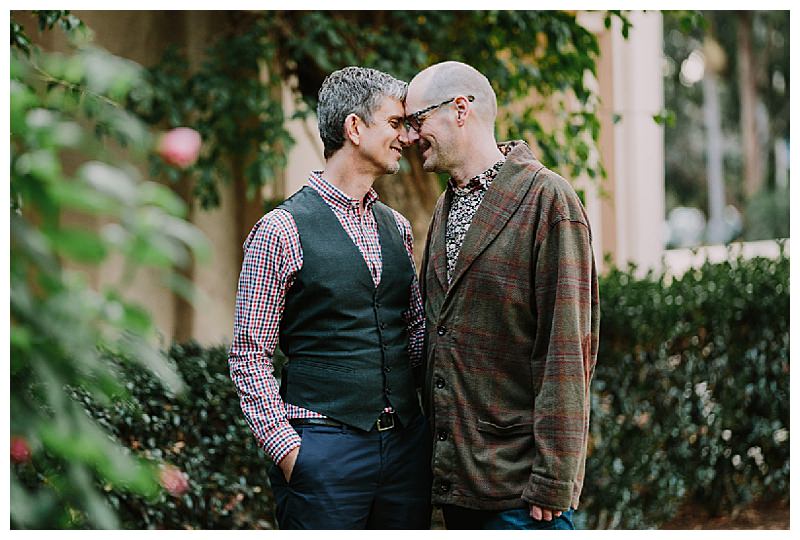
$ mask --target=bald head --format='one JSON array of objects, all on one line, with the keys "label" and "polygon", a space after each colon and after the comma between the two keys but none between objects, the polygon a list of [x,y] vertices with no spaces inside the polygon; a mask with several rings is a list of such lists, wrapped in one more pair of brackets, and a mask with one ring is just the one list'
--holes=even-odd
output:
[{"label": "bald head", "polygon": [[447,61],[430,66],[416,75],[409,85],[409,91],[413,88],[422,96],[425,102],[436,103],[449,99],[457,95],[471,95],[476,98],[471,107],[475,116],[485,123],[493,126],[497,113],[496,96],[487,78],[476,69],[464,63],[453,61]]}]

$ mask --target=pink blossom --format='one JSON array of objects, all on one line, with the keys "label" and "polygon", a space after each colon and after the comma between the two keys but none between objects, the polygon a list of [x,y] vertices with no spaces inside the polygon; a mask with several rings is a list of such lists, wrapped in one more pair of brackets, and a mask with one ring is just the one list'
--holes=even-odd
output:
[{"label": "pink blossom", "polygon": [[10,452],[12,461],[16,463],[23,463],[29,461],[31,457],[31,450],[27,441],[24,437],[18,436],[12,436],[10,443]]},{"label": "pink blossom", "polygon": [[201,136],[196,130],[184,127],[180,127],[171,130],[162,136],[159,141],[157,147],[157,152],[165,161],[171,165],[184,169],[194,164],[198,158],[201,145]]},{"label": "pink blossom", "polygon": [[165,488],[167,492],[176,497],[180,496],[187,492],[189,487],[188,476],[176,467],[172,465],[163,465],[159,475],[160,484]]}]

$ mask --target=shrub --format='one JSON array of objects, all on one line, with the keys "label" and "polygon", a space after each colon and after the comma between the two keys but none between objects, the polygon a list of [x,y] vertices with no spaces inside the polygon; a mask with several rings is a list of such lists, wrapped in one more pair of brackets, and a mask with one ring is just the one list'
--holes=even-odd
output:
[{"label": "shrub", "polygon": [[177,496],[162,492],[155,501],[134,494],[110,491],[107,495],[126,528],[173,529],[213,529],[272,528],[272,500],[266,473],[271,462],[258,445],[243,417],[236,392],[228,372],[227,347],[219,346],[205,349],[194,343],[171,346],[169,357],[188,388],[185,395],[170,394],[151,373],[134,364],[118,361],[133,399],[103,407],[87,398],[85,404],[93,416],[127,446],[151,458],[171,464],[187,475],[188,491]]},{"label": "shrub", "polygon": [[[103,360],[102,350],[128,355],[174,390],[182,387],[181,379],[168,368],[156,344],[156,326],[147,310],[129,289],[138,271],[146,270],[169,285],[163,292],[190,295],[194,288],[182,281],[178,271],[210,252],[201,231],[185,220],[188,206],[166,186],[141,178],[135,166],[154,152],[152,134],[142,121],[119,104],[148,88],[141,66],[79,40],[68,54],[44,53],[31,45],[20,24],[12,24],[10,75],[10,373],[9,395],[10,427],[16,450],[10,477],[10,521],[12,528],[117,528],[120,522],[95,485],[110,485],[146,496],[160,492],[157,468],[116,444],[86,416],[64,389],[78,386],[98,401],[125,394],[125,388]],[[57,24],[69,29],[83,26],[65,11],[39,11],[40,30]],[[112,261],[122,272],[102,285],[93,276]]]},{"label": "shrub", "polygon": [[681,504],[691,503],[715,513],[736,509],[753,500],[788,499],[789,471],[789,258],[782,253],[778,259],[734,259],[718,264],[707,264],[676,279],[650,274],[638,280],[632,271],[614,269],[601,279],[601,340],[592,398],[591,439],[581,517],[589,528],[652,528],[674,515]]},{"label": "shrub", "polygon": [[[590,451],[578,525],[587,528],[651,528],[674,516],[678,508],[688,503],[713,511],[730,511],[753,500],[788,499],[789,465],[789,393],[788,256],[776,259],[735,259],[719,264],[706,264],[676,280],[651,274],[637,279],[633,270],[613,269],[601,279],[601,333],[599,359],[593,385]],[[190,391],[186,397],[173,397],[143,368],[122,363],[133,400],[103,408],[86,401],[94,416],[132,449],[177,466],[188,474],[189,492],[177,498],[163,493],[154,504],[139,496],[111,491],[108,495],[128,528],[268,528],[272,526],[272,499],[265,473],[270,461],[258,447],[243,418],[234,386],[229,378],[225,346],[204,349],[195,344],[171,347],[169,355]]]}]

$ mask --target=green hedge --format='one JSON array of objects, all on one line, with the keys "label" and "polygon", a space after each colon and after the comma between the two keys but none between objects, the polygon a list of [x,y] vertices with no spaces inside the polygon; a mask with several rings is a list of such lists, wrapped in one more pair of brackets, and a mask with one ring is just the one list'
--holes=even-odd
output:
[{"label": "green hedge", "polygon": [[581,517],[590,528],[651,528],[674,516],[682,503],[716,512],[730,511],[754,500],[789,499],[789,258],[782,253],[778,260],[733,258],[721,264],[708,264],[673,280],[648,274],[644,279],[633,278],[633,271],[612,270],[601,279],[600,292],[602,309],[600,346],[592,396],[591,453],[588,459]]},{"label": "green hedge", "polygon": [[134,400],[103,407],[86,400],[86,406],[94,417],[127,446],[148,456],[175,466],[186,474],[189,490],[178,497],[163,491],[156,501],[112,490],[107,495],[112,505],[118,509],[123,527],[139,529],[226,529],[273,528],[272,498],[266,473],[269,460],[259,448],[242,415],[237,394],[229,376],[227,361],[227,347],[219,346],[205,349],[194,343],[171,346],[169,354],[189,390],[182,397],[168,394],[150,372],[131,364],[117,361]]},{"label": "green hedge", "polygon": [[[590,452],[581,509],[575,517],[584,528],[648,528],[674,516],[680,505],[691,504],[715,511],[726,511],[757,499],[788,499],[789,465],[788,423],[789,419],[789,258],[773,260],[760,258],[707,265],[674,281],[651,275],[637,280],[632,270],[613,270],[601,279],[602,320],[599,359],[593,386]],[[129,447],[177,466],[188,474],[190,491],[179,497],[163,494],[155,502],[110,490],[107,495],[120,512],[126,528],[268,528],[272,526],[272,501],[265,472],[270,462],[258,448],[243,419],[237,397],[229,377],[225,346],[204,349],[195,344],[172,347],[170,354],[191,393],[183,397],[169,396],[147,371],[131,366],[124,367],[134,401],[103,408],[89,402],[86,407]]]}]

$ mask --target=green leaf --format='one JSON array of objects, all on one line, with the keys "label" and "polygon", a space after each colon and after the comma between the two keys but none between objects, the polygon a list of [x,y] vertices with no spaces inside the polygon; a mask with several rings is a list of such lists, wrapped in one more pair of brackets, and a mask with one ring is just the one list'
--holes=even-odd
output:
[{"label": "green leaf", "polygon": [[80,262],[97,263],[105,259],[107,255],[107,249],[105,243],[96,233],[80,229],[59,229],[48,233],[53,249],[58,253],[74,259]]},{"label": "green leaf", "polygon": [[122,203],[129,205],[135,203],[137,199],[137,188],[136,183],[129,173],[121,169],[99,161],[90,161],[79,168],[76,175],[83,180],[90,186],[103,194],[113,198]]},{"label": "green leaf", "polygon": [[138,200],[139,204],[148,205],[154,205],[160,207],[170,214],[176,217],[185,217],[187,211],[187,207],[184,201],[168,187],[152,182],[144,182],[139,187],[139,193]]}]

